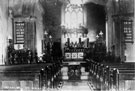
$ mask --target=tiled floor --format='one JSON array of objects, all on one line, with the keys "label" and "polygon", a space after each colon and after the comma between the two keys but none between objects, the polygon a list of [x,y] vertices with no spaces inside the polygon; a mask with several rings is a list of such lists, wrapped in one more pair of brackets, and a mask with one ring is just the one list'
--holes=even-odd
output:
[{"label": "tiled floor", "polygon": [[67,73],[67,71],[68,73],[67,68],[63,67],[62,70],[62,78],[64,78],[66,79],[63,79],[63,83],[61,87],[60,91],[92,91],[90,87],[89,80],[89,73],[84,71],[86,70],[83,68],[81,68],[81,75],[79,77],[74,75],[76,74],[74,73],[75,74],[71,76],[73,77],[69,77],[69,75],[71,74]]},{"label": "tiled floor", "polygon": [[89,84],[88,86],[88,81],[64,81],[63,86],[61,90],[62,91],[90,91]]}]

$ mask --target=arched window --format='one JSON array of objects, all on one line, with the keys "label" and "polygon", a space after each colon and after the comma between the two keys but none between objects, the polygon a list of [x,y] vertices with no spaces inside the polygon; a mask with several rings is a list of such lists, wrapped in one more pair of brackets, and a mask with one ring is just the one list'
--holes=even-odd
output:
[{"label": "arched window", "polygon": [[82,25],[83,23],[83,16],[82,11],[79,11],[77,15],[78,21],[78,26]]},{"label": "arched window", "polygon": [[70,27],[71,22],[70,24],[71,21],[69,20],[71,19],[70,12],[68,10],[65,15],[65,19],[66,27]]},{"label": "arched window", "polygon": [[77,26],[76,27],[77,21],[77,17],[76,12],[73,11],[71,14],[71,28],[76,28]]},{"label": "arched window", "polygon": [[71,4],[67,5],[67,6],[65,10],[65,23],[66,27],[71,29],[74,28],[79,28],[79,26],[83,24],[83,11],[81,10],[83,10],[81,5],[78,5]]}]

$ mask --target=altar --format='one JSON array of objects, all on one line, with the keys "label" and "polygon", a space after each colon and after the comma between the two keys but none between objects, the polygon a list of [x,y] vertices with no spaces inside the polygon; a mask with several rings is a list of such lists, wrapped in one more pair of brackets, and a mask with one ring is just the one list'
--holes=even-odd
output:
[{"label": "altar", "polygon": [[67,61],[74,60],[83,60],[84,54],[84,49],[69,49],[71,50],[67,50],[63,53],[65,54],[64,57],[65,55],[65,60],[69,60]]}]

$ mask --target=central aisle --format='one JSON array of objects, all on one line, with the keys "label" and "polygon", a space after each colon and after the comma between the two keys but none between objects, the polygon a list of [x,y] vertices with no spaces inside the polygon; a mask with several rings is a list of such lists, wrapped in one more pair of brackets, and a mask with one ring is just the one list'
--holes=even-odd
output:
[{"label": "central aisle", "polygon": [[73,65],[63,66],[61,69],[61,74],[62,80],[60,88],[58,91],[92,91],[90,83],[90,77],[89,79],[90,75],[89,73],[84,66],[86,65],[82,64],[80,65]]},{"label": "central aisle", "polygon": [[88,85],[88,81],[64,81],[63,86],[61,90],[62,91],[91,91]]}]

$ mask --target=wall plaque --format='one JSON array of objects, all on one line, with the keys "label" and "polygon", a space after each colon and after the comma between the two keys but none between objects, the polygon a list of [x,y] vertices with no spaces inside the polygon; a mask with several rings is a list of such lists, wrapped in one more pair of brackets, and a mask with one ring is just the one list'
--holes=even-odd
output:
[{"label": "wall plaque", "polygon": [[23,22],[15,22],[15,24],[14,28],[15,26],[14,31],[14,43],[17,44],[24,44],[24,31],[25,23]]},{"label": "wall plaque", "polygon": [[133,43],[133,21],[129,20],[124,20],[123,23],[123,27],[124,39],[125,43]]}]

